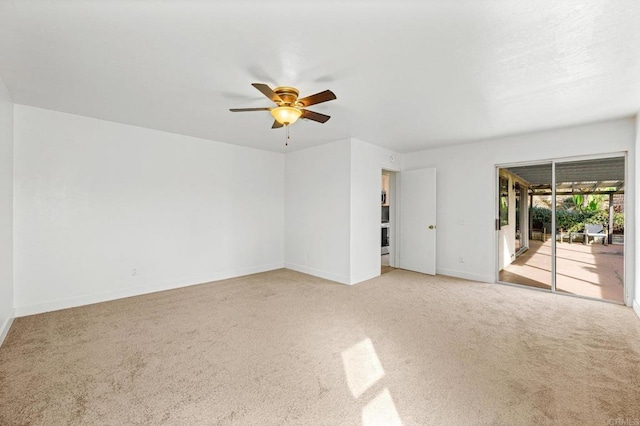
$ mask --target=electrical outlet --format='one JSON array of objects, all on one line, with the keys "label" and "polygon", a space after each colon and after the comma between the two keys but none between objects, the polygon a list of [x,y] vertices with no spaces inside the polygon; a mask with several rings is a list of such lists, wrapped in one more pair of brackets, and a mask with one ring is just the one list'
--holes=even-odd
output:
[{"label": "electrical outlet", "polygon": [[137,268],[136,270],[135,268],[131,270],[131,274],[132,276],[136,276],[137,274]]},{"label": "electrical outlet", "polygon": [[459,263],[464,263],[464,259],[461,255],[459,258]]}]

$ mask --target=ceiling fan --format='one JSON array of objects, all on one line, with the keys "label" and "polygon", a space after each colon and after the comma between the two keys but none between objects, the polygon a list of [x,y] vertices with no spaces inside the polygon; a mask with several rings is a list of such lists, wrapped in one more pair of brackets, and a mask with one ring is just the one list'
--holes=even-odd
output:
[{"label": "ceiling fan", "polygon": [[330,119],[330,116],[305,109],[306,107],[328,101],[337,99],[334,93],[330,90],[326,90],[298,100],[299,93],[298,89],[286,86],[278,87],[272,90],[268,85],[259,83],[252,83],[253,86],[276,104],[276,107],[230,109],[231,112],[270,111],[275,120],[271,129],[279,128],[292,124],[299,118],[307,119],[322,123],[324,123]]}]

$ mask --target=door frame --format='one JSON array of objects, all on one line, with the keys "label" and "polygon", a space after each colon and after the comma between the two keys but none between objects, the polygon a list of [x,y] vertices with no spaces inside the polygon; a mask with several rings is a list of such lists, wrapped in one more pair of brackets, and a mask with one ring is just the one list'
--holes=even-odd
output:
[{"label": "door frame", "polygon": [[388,194],[390,207],[389,212],[389,231],[390,235],[389,240],[389,266],[397,268],[398,262],[398,243],[399,239],[398,234],[399,224],[399,180],[397,176],[400,172],[396,170],[381,168],[381,174],[389,174],[389,182],[390,194]]},{"label": "door frame", "polygon": [[[498,184],[500,176],[498,171],[505,168],[545,164],[550,164],[552,168],[552,229],[551,286],[550,290],[514,283],[500,281],[499,256],[499,229],[495,226],[493,242],[495,252],[494,259],[495,284],[506,285],[565,296],[574,297],[608,303],[632,306],[634,294],[628,281],[629,272],[633,270],[632,260],[628,254],[628,241],[627,234],[633,235],[635,227],[633,219],[628,221],[628,211],[626,207],[628,203],[627,195],[634,186],[629,184],[629,151],[620,151],[600,154],[595,154],[565,157],[556,157],[548,159],[495,164],[493,180],[494,194],[494,218],[499,218],[499,193]],[[625,181],[625,236],[623,246],[623,298],[622,302],[562,292],[557,292],[556,285],[556,182],[555,169],[556,163],[562,163],[576,161],[604,159],[624,157],[625,161],[624,177]],[[629,222],[632,222],[629,231],[627,232]],[[635,215],[635,209],[630,211]]]}]

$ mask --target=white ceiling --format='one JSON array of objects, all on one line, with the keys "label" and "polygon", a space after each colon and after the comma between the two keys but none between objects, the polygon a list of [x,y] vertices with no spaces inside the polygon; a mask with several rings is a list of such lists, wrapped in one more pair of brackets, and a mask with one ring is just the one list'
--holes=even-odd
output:
[{"label": "white ceiling", "polygon": [[339,99],[309,108],[333,116],[325,125],[302,120],[291,127],[290,151],[351,136],[401,152],[492,137],[633,115],[640,109],[640,0],[576,1],[565,0],[383,1],[243,1],[124,1],[0,0],[0,73],[15,102],[219,141],[277,151],[284,151],[284,129],[270,130],[272,119],[268,112],[230,113],[227,108],[272,106],[271,102],[249,85],[254,82],[298,87],[304,96],[331,88]]}]

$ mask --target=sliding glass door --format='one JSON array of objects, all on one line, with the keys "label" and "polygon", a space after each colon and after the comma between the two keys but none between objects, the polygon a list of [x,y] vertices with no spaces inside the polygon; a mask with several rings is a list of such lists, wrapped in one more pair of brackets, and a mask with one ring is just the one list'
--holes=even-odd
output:
[{"label": "sliding glass door", "polygon": [[498,167],[498,278],[500,282],[522,285],[578,296],[624,303],[624,204],[625,156],[615,156],[603,158],[580,160],[560,160],[539,164]]}]

